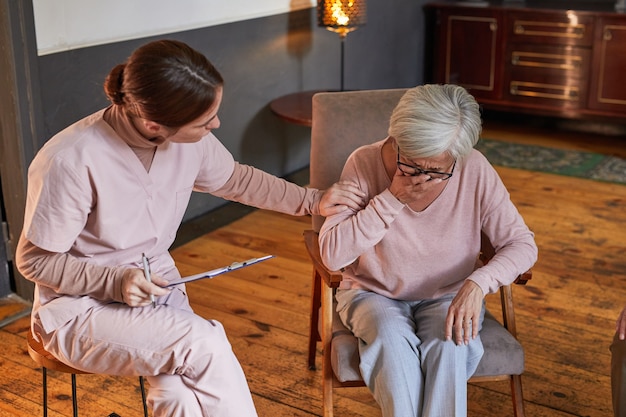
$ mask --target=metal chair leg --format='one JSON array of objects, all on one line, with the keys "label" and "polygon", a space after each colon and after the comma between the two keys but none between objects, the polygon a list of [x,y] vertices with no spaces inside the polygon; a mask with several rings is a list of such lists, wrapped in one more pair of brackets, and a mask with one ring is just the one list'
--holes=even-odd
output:
[{"label": "metal chair leg", "polygon": [[42,371],[43,381],[42,386],[43,384],[43,417],[47,417],[47,369],[44,367],[42,367]]},{"label": "metal chair leg", "polygon": [[73,413],[73,417],[78,417],[78,412],[77,395],[76,378],[76,374],[71,374],[72,388],[72,397]]},{"label": "metal chair leg", "polygon": [[140,376],[139,379],[140,386],[142,398],[143,407],[144,417],[148,417],[148,410],[146,400],[146,396],[145,389],[144,380],[143,376]]},{"label": "metal chair leg", "polygon": [[[48,417],[48,397],[47,374],[47,368],[42,367],[42,376],[43,398],[43,417]],[[71,374],[72,393],[72,397],[73,417],[78,417],[77,389],[76,374]],[[140,375],[139,380],[141,392],[143,409],[144,417],[148,417],[147,398],[145,388],[144,377]]]}]

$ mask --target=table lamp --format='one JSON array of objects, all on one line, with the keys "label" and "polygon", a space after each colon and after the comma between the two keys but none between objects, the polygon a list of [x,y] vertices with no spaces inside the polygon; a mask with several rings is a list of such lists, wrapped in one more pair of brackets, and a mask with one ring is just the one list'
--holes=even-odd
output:
[{"label": "table lamp", "polygon": [[317,4],[318,20],[318,26],[323,27],[339,34],[341,41],[341,91],[344,91],[344,45],[347,34],[366,23],[366,0],[318,0]]}]

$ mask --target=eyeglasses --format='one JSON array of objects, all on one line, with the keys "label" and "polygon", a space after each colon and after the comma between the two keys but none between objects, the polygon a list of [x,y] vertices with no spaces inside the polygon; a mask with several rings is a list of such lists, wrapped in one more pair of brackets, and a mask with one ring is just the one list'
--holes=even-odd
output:
[{"label": "eyeglasses", "polygon": [[428,175],[431,179],[435,179],[448,180],[453,174],[456,163],[456,160],[455,160],[450,173],[436,171],[424,170],[416,166],[403,163],[400,160],[400,154],[398,150],[397,157],[397,166],[400,171],[404,174],[409,176]]}]

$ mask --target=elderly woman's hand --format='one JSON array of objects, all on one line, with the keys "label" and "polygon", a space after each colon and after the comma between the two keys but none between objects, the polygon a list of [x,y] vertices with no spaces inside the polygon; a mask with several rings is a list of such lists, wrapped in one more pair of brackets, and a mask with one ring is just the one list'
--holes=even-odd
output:
[{"label": "elderly woman's hand", "polygon": [[469,344],[470,338],[470,333],[472,340],[478,336],[480,315],[482,308],[484,296],[481,288],[474,282],[467,279],[452,301],[447,314],[445,325],[445,334],[446,340],[452,340],[453,336],[456,344]]},{"label": "elderly woman's hand", "polygon": [[346,181],[341,181],[334,184],[324,192],[319,204],[319,210],[321,215],[325,217],[338,213],[347,209],[351,209],[357,211],[362,209],[365,205],[365,194],[355,183]]},{"label": "elderly woman's hand", "polygon": [[409,176],[404,174],[398,169],[397,169],[389,189],[392,194],[401,202],[404,204],[410,205],[416,203],[425,198],[428,192],[434,187],[438,187],[442,181],[441,179],[432,179],[430,176],[422,174],[423,175]]}]

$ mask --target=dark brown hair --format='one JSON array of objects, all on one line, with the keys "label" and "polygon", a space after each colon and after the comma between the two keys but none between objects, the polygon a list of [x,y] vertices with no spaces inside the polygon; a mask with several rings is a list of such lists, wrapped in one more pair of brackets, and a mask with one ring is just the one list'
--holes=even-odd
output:
[{"label": "dark brown hair", "polygon": [[161,40],[146,44],[135,50],[125,63],[118,65],[111,70],[105,81],[104,90],[109,100],[115,105],[123,106],[129,115],[138,116],[171,128],[178,128],[196,119],[206,112],[214,102],[217,89],[223,85],[223,80],[220,74],[205,56],[182,42],[171,40]]}]

